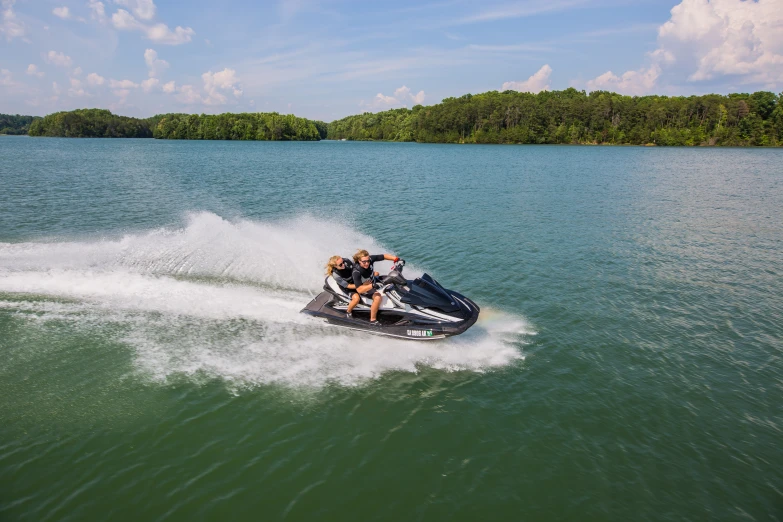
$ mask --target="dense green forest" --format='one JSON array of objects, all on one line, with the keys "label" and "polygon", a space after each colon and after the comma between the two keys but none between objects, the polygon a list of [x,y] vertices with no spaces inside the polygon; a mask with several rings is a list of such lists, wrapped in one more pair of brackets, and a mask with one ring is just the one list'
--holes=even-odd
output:
[{"label": "dense green forest", "polygon": [[783,95],[762,91],[751,94],[708,95],[684,97],[649,96],[633,97],[603,91],[585,92],[570,88],[563,91],[545,91],[535,94],[512,91],[486,93],[445,99],[439,104],[356,115],[327,123],[276,113],[252,113],[208,115],[166,114],[140,119],[115,115],[106,110],[86,109],[51,114],[43,117],[0,115],[0,133],[23,133],[27,125],[31,136],[92,137],[131,137],[169,139],[246,140],[313,140],[326,139],[410,141],[444,143],[620,144],[760,146],[783,146]]},{"label": "dense green forest", "polygon": [[570,88],[563,91],[545,91],[535,94],[512,91],[486,93],[445,99],[440,104],[356,115],[331,122],[328,126],[328,138],[333,139],[410,141],[447,143],[491,143],[680,145],[783,146],[783,97],[770,92],[758,92],[751,94],[710,95],[683,97],[650,96],[634,97],[603,91],[585,92]]},{"label": "dense green forest", "polygon": [[66,137],[96,137],[119,138],[152,138],[152,133],[148,121],[140,119],[115,115],[108,110],[96,109],[81,109],[72,111],[54,113],[37,120],[30,125],[29,136]]},{"label": "dense green forest", "polygon": [[327,126],[324,122],[308,120],[291,115],[282,115],[275,113],[251,113],[210,115],[164,114],[142,119],[118,116],[107,110],[95,109],[82,109],[51,114],[37,119],[30,125],[29,136],[68,137],[89,137],[183,139],[230,140],[289,140],[312,141],[326,138]]},{"label": "dense green forest", "polygon": [[151,118],[154,137],[162,139],[248,140],[296,141],[317,141],[327,137],[327,125],[323,122],[309,120],[291,115],[281,115],[277,113],[248,113],[234,114],[226,113],[217,115],[205,115],[171,114],[159,115]]},{"label": "dense green forest", "polygon": [[0,114],[0,134],[15,135],[24,135],[28,134],[29,128],[33,121],[41,118],[37,117],[18,115]]}]

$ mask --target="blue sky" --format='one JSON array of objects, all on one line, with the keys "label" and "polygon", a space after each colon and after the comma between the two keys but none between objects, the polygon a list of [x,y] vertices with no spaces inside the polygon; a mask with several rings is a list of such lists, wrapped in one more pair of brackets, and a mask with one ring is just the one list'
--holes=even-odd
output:
[{"label": "blue sky", "polygon": [[586,90],[609,90],[633,95],[650,94],[682,95],[783,89],[783,0],[584,1],[578,0],[371,2],[301,0],[270,2],[224,1],[167,2],[162,0],[0,0],[0,113],[40,114],[86,107],[107,108],[122,115],[147,116],[164,112],[207,112],[275,111],[328,121],[356,113],[439,102],[446,97],[504,89],[536,92],[574,87]]}]

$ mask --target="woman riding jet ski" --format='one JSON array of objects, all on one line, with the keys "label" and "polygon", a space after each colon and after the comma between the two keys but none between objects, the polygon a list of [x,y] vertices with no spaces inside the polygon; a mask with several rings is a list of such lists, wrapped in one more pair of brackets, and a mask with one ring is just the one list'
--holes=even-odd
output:
[{"label": "woman riding jet ski", "polygon": [[326,277],[324,291],[312,300],[301,312],[326,319],[329,323],[347,328],[367,331],[371,333],[416,340],[429,340],[462,334],[478,320],[480,309],[473,301],[453,291],[446,289],[427,274],[413,280],[406,280],[402,275],[405,260],[399,260],[393,265],[389,274],[376,280],[372,283],[381,295],[381,303],[378,311],[376,324],[370,324],[371,297],[361,296],[360,302],[355,307],[350,317],[346,313],[353,293],[337,283],[332,275]]}]

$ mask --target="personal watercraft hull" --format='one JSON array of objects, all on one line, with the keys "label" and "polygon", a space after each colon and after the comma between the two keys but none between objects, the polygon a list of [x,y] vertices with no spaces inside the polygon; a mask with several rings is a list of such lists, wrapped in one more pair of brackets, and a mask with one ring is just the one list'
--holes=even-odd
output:
[{"label": "personal watercraft hull", "polygon": [[347,318],[345,311],[345,300],[328,291],[324,291],[313,299],[301,312],[324,319],[331,324],[374,334],[413,340],[433,340],[461,334],[477,322],[480,310],[473,301],[455,292],[448,291],[459,307],[462,319],[457,321],[452,320],[436,322],[431,319],[423,319],[415,314],[395,309],[381,311],[377,317],[380,324],[375,326],[369,324],[369,309],[360,306],[353,310],[353,318]]}]

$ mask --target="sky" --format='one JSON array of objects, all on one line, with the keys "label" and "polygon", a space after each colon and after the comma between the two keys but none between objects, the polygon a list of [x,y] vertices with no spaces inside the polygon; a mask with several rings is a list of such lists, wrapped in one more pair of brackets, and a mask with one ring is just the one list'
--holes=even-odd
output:
[{"label": "sky", "polygon": [[40,115],[79,108],[104,108],[121,115],[144,117],[162,113],[280,112],[328,122],[352,114],[438,103],[445,98],[506,89],[535,92],[573,87],[584,91],[605,90],[631,95],[682,95],[783,90],[783,0],[481,0],[457,0],[374,2],[341,0],[217,1],[111,0],[0,0],[0,113]]}]

